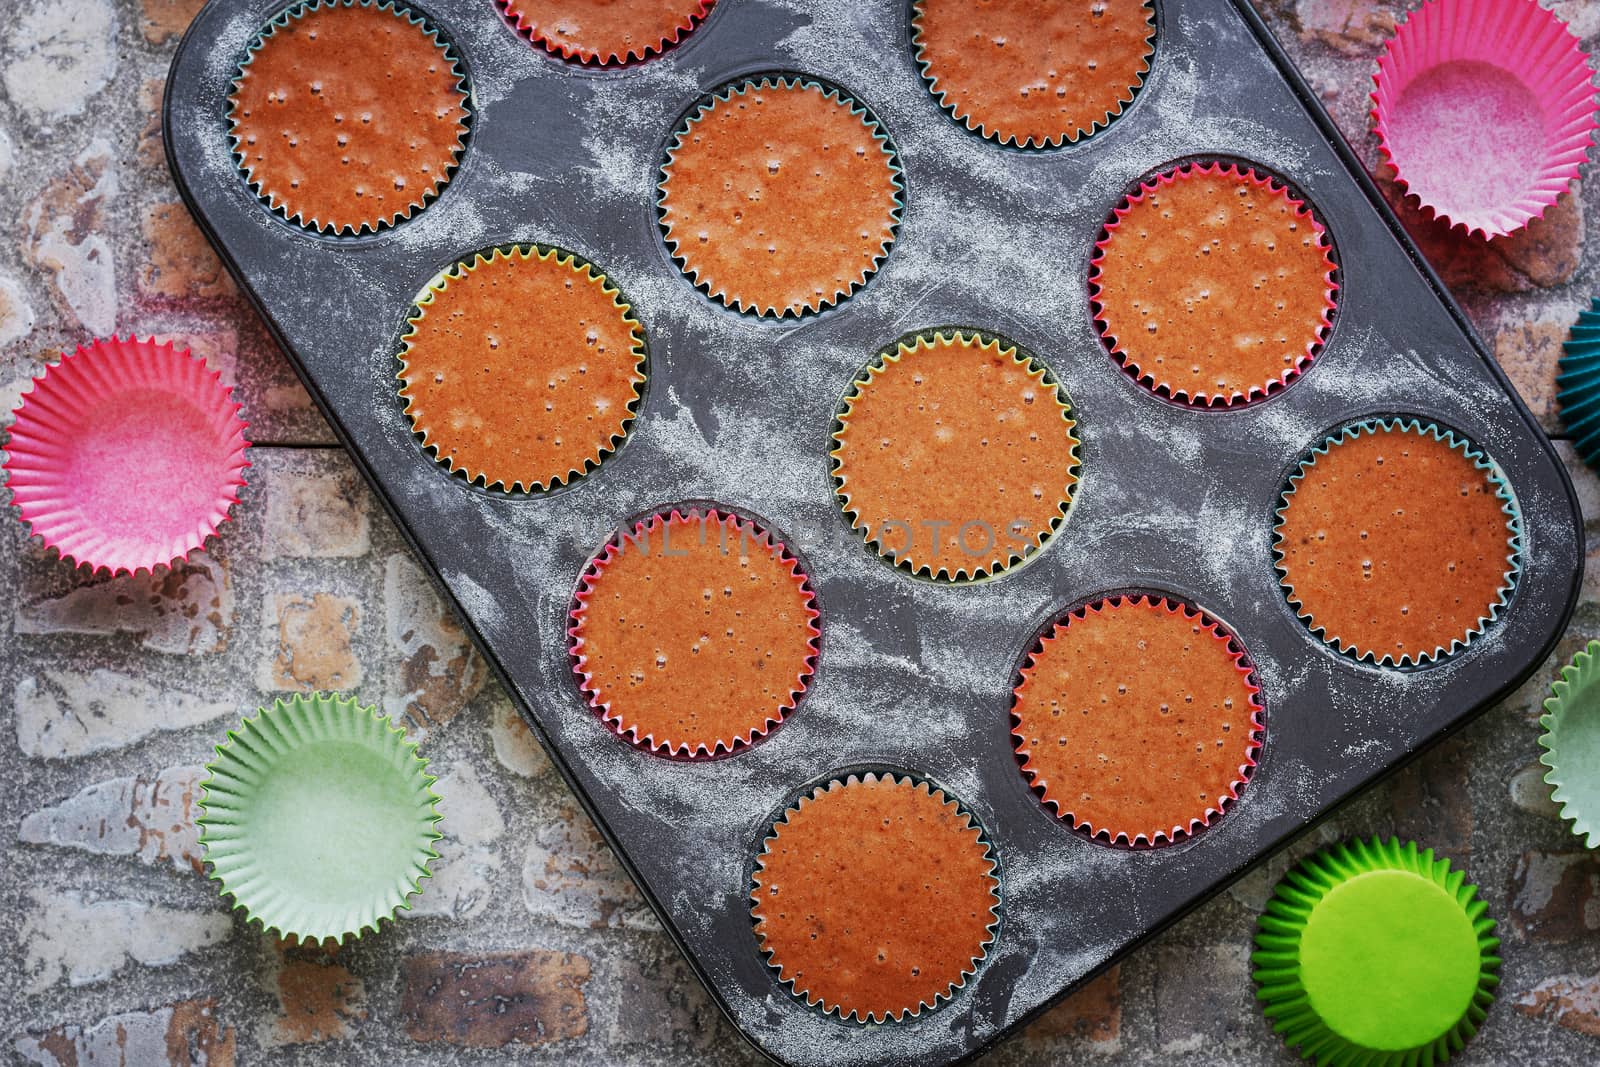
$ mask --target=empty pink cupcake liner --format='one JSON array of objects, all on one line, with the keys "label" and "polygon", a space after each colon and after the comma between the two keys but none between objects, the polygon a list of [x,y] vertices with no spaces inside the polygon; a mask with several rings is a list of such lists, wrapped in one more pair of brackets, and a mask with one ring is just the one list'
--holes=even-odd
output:
[{"label": "empty pink cupcake liner", "polygon": [[237,414],[241,406],[204,361],[170,344],[132,337],[97,340],[70,353],[32,384],[16,411],[4,466],[15,503],[32,532],[71,563],[117,574],[151,570],[186,558],[226,521],[244,478],[247,425]]},{"label": "empty pink cupcake liner", "polygon": [[1563,21],[1531,0],[1430,0],[1399,27],[1378,61],[1372,114],[1383,156],[1394,168],[1398,182],[1427,212],[1448,224],[1489,239],[1515,232],[1542,215],[1573,182],[1595,137],[1595,93],[1588,57]]}]

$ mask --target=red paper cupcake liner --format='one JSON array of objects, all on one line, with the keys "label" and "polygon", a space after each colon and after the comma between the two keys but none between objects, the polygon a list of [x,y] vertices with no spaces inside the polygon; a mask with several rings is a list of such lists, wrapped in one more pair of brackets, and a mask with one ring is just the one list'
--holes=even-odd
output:
[{"label": "red paper cupcake liner", "polygon": [[[1430,216],[1488,239],[1509,234],[1542,216],[1573,183],[1595,137],[1595,92],[1587,55],[1564,23],[1532,0],[1431,0],[1398,27],[1379,59],[1371,112],[1383,156],[1393,168],[1400,185]],[[1453,123],[1449,116],[1454,109],[1462,109]]]},{"label": "red paper cupcake liner", "polygon": [[1214,824],[1240,795],[1256,768],[1265,735],[1264,711],[1260,687],[1240,642],[1209,613],[1161,595],[1105,596],[1066,613],[1042,634],[1020,669],[1020,681],[1013,689],[1014,701],[1036,669],[1039,655],[1067,627],[1092,615],[1104,614],[1107,608],[1148,607],[1199,622],[1203,630],[1224,647],[1236,666],[1248,695],[1250,710],[1244,757],[1235,774],[1215,800],[1186,819],[1152,833],[1115,826],[1097,825],[1075,813],[1043,774],[1029,766],[1030,751],[1023,723],[1014,706],[1011,714],[1014,754],[1030,787],[1044,805],[1077,832],[1102,843],[1137,849],[1158,847],[1176,842]]},{"label": "red paper cupcake liner", "polygon": [[[563,15],[581,24],[584,9],[594,7],[593,2],[567,2],[564,11],[547,9],[557,6],[535,0],[495,0],[520,34],[562,59],[590,66],[613,67],[639,63],[658,55],[675,46],[709,15],[716,0],[659,0],[652,4],[635,2],[635,8],[654,7],[656,11],[639,11],[639,26],[645,30],[634,39],[593,40],[584,36],[580,27],[576,32],[566,29],[562,22]],[[652,15],[663,19],[656,28],[645,29],[646,19]],[[673,10],[663,11],[670,2]]]},{"label": "red paper cupcake liner", "polygon": [[[1306,201],[1294,195],[1283,181],[1243,164],[1219,161],[1180,164],[1148,178],[1118,204],[1097,243],[1090,264],[1089,282],[1094,320],[1111,353],[1132,377],[1155,394],[1190,406],[1224,408],[1251,403],[1281,391],[1303,373],[1321,352],[1330,333],[1340,287],[1334,276],[1337,266],[1332,259],[1327,230]],[[1327,266],[1323,312],[1312,336],[1307,338],[1304,352],[1278,374],[1241,390],[1225,394],[1191,390],[1175,386],[1141,364],[1111,332],[1111,326],[1097,297],[1102,292],[1101,279],[1105,251],[1129,213],[1150,194],[1196,174],[1236,177],[1277,194],[1293,211],[1297,219],[1309,225],[1323,250]]]},{"label": "red paper cupcake liner", "polygon": [[33,384],[17,411],[5,464],[14,501],[31,531],[68,561],[117,574],[142,572],[186,558],[226,521],[244,478],[247,424],[236,415],[241,406],[205,362],[168,343],[116,337],[81,346]]},{"label": "red paper cupcake liner", "polygon": [[[614,534],[584,570],[569,613],[569,651],[579,687],[591,707],[613,733],[639,749],[674,759],[710,759],[735,754],[758,742],[788,717],[808,688],[820,654],[820,612],[808,578],[799,561],[775,535],[754,520],[717,507],[690,507],[661,510]],[[763,721],[740,733],[708,743],[678,740],[668,736],[657,736],[612,707],[589,670],[582,624],[599,575],[624,552],[624,544],[644,545],[672,524],[701,521],[723,526],[723,535],[733,544],[758,546],[770,552],[805,596],[809,653],[790,687],[789,696],[767,714]]]}]

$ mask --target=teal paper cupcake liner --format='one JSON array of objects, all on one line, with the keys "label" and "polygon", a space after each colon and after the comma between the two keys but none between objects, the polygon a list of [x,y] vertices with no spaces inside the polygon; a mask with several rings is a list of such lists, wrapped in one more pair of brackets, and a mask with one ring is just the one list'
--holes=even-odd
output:
[{"label": "teal paper cupcake liner", "polygon": [[1588,849],[1600,848],[1600,687],[1600,641],[1592,641],[1563,668],[1553,687],[1553,695],[1544,701],[1545,714],[1539,720],[1544,731],[1538,740],[1543,751],[1539,761],[1549,769],[1544,779],[1552,788],[1551,799],[1560,806],[1561,819],[1570,821],[1573,833],[1583,840]]},{"label": "teal paper cupcake liner", "polygon": [[430,843],[440,838],[434,778],[404,730],[374,708],[335,694],[282,698],[230,731],[205,770],[198,823],[210,877],[250,923],[281,937],[313,942],[358,937],[406,909],[437,855]]},{"label": "teal paper cupcake liner", "polygon": [[1580,459],[1592,469],[1600,470],[1600,297],[1596,297],[1588,308],[1580,313],[1565,343],[1556,380],[1556,402],[1562,422]]},{"label": "teal paper cupcake liner", "polygon": [[1260,918],[1251,960],[1258,999],[1275,1032],[1304,1058],[1326,1067],[1418,1067],[1441,1063],[1460,1052],[1483,1023],[1500,981],[1497,928],[1473,885],[1447,861],[1411,842],[1373,840],[1343,843],[1309,857],[1281,879]]},{"label": "teal paper cupcake liner", "polygon": [[[1405,669],[1427,667],[1458,654],[1495,622],[1509,603],[1522,569],[1523,528],[1514,493],[1500,467],[1468,439],[1440,425],[1411,416],[1373,417],[1351,423],[1326,436],[1300,460],[1279,497],[1273,534],[1273,564],[1283,592],[1291,608],[1312,633],[1336,652],[1357,661],[1388,668]],[[1343,442],[1368,434],[1398,431],[1429,435],[1464,455],[1479,470],[1484,472],[1493,486],[1506,517],[1507,537],[1506,571],[1500,588],[1484,614],[1462,635],[1452,638],[1448,646],[1438,644],[1432,652],[1396,657],[1390,652],[1380,657],[1372,650],[1359,648],[1316,622],[1295,594],[1284,564],[1283,525],[1293,496],[1299,483],[1310,473],[1318,459]]]}]

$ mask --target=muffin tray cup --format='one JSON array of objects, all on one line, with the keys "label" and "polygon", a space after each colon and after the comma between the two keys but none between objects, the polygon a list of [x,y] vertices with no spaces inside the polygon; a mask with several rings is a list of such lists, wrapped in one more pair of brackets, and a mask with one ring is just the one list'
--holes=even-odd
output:
[{"label": "muffin tray cup", "polygon": [[[228,150],[225,97],[240,58],[283,0],[211,0],[176,55],[163,107],[168,160],[196,218],[571,785],[725,1014],[762,1051],[787,1064],[948,1064],[972,1057],[1011,1033],[1337,806],[1507,695],[1550,653],[1577,600],[1583,546],[1577,503],[1561,462],[1245,0],[1159,0],[1152,67],[1135,101],[1102,132],[1055,150],[1006,149],[954,123],[926,87],[910,45],[910,6],[823,0],[725,0],[681,43],[652,61],[608,72],[563,62],[524,40],[488,0],[417,0],[466,66],[474,120],[458,172],[436,201],[388,231],[363,237],[320,237],[273,215],[248,188]],[[1074,834],[1032,794],[1012,752],[1009,707],[1017,670],[1040,630],[1073,604],[1116,592],[1155,593],[1203,607],[1235,634],[1258,673],[1268,724],[1249,788],[1204,832],[1161,849],[1121,849]],[[564,631],[580,572],[615,529],[662,506],[688,502],[746,511],[796,552],[817,591],[822,649],[804,703],[758,744],[721,761],[666,760],[623,743],[592,711],[575,680]],[[943,583],[898,572],[854,535],[834,496],[828,456],[834,412],[866,358],[908,332],[955,325],[1001,333],[1045,361],[1072,400],[1083,475],[1069,519],[1029,565],[982,584]],[[863,1027],[811,1009],[776,982],[755,941],[747,887],[771,818],[810,784],[856,767],[916,773],[960,798],[991,840],[1002,871],[1002,925],[985,961],[949,1002],[900,1022]],[[519,241],[558,245],[593,261],[627,296],[648,337],[650,368],[637,421],[606,464],[561,490],[524,496],[477,489],[437,464],[412,434],[395,387],[396,355],[415,296],[462,254]],[[1299,458],[1332,428],[1377,415],[1406,415],[1456,430],[1503,470],[1523,521],[1522,567],[1505,610],[1471,646],[1422,670],[1385,669],[1334,653],[1294,617],[1272,564],[1274,509]],[[1340,267],[1335,323],[1317,360],[1277,395],[1228,411],[1195,410],[1149,394],[1110,357],[1093,322],[1088,263],[1116,204],[1142,180],[1183,160],[1240,160],[1279,176],[1327,225]],[[733,78],[800,72],[842,87],[869,106],[895,142],[905,169],[904,217],[893,251],[865,286],[830,310],[778,322],[737,314],[700,294],[670,258],[656,220],[656,183],[670,137],[697,100]]]}]

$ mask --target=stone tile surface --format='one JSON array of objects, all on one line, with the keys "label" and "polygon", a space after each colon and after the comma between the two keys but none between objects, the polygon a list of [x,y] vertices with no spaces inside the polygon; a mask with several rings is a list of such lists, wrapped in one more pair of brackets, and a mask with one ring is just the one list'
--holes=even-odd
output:
[{"label": "stone tile surface", "polygon": [[[756,1062],[685,965],[355,471],[283,359],[183,212],[165,171],[157,107],[170,54],[202,0],[18,0],[0,24],[0,261],[0,421],[59,350],[116,330],[171,338],[203,354],[246,405],[254,466],[233,523],[184,565],[157,576],[110,578],[68,570],[8,519],[0,535],[0,766],[12,801],[0,823],[0,881],[8,891],[0,925],[13,965],[0,970],[0,1059],[49,1065],[561,1063],[665,1065]],[[1505,984],[1482,1032],[1456,1063],[1575,1066],[1600,1060],[1600,866],[1563,827],[1540,780],[1537,713],[1560,661],[1600,634],[1600,482],[1561,444],[1587,516],[1591,567],[1581,608],[1555,656],[1499,708],[1337,814],[995,1050],[985,1064],[1295,1064],[1254,1006],[1245,953],[1256,915],[1275,881],[1302,854],[1345,835],[1413,834],[1465,865],[1502,924]],[[204,877],[193,824],[201,766],[230,720],[291,691],[339,686],[403,719],[421,738],[446,795],[439,864],[417,905],[380,936],[330,952],[282,944],[243,926]],[[1380,184],[1546,429],[1560,431],[1551,384],[1567,324],[1600,286],[1600,258],[1585,240],[1600,189],[1586,166],[1582,185],[1525,234],[1486,246],[1442,231],[1380,173]],[[1417,0],[1258,0],[1256,4],[1369,167],[1379,164],[1366,112],[1376,49]],[[1591,50],[1600,47],[1600,5],[1590,0],[1541,0],[1571,22]]]}]

